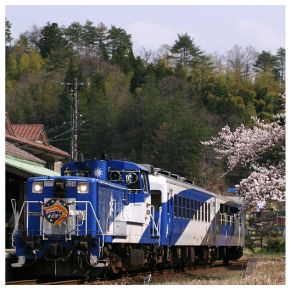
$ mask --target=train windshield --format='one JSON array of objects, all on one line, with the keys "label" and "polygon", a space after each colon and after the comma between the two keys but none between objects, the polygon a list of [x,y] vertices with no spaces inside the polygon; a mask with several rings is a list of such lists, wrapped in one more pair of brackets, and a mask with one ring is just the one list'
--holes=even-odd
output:
[{"label": "train windshield", "polygon": [[141,176],[143,188],[143,192],[145,193],[149,193],[148,184],[147,177],[147,173],[145,171],[141,171]]},{"label": "train windshield", "polygon": [[140,191],[141,187],[140,188],[139,172],[137,171],[126,171],[125,174],[125,180],[126,186],[130,189],[139,189]]}]

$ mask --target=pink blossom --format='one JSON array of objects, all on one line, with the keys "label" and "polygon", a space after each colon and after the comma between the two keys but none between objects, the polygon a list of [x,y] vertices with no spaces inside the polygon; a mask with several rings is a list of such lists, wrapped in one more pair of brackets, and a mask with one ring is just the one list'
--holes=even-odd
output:
[{"label": "pink blossom", "polygon": [[[286,115],[285,110],[281,113],[274,116],[276,121],[266,124],[256,117],[252,117],[254,124],[254,129],[246,128],[242,123],[233,133],[227,125],[218,133],[219,137],[213,137],[211,141],[201,142],[204,145],[213,146],[218,155],[216,159],[227,159],[227,171],[221,176],[223,177],[233,170],[238,164],[251,168],[252,172],[247,178],[242,180],[239,185],[236,185],[239,195],[244,199],[243,210],[245,210],[250,206],[259,201],[270,200],[285,201],[285,187],[286,183],[285,174],[285,129]],[[265,160],[266,156],[271,156],[271,158]],[[286,94],[281,96],[285,99]]]}]

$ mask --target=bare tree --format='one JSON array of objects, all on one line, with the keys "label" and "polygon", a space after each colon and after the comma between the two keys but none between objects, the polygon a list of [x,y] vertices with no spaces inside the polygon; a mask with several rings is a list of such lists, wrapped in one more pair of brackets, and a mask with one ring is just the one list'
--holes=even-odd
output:
[{"label": "bare tree", "polygon": [[240,46],[238,45],[234,45],[233,48],[226,52],[226,61],[228,68],[238,73],[245,78],[252,77],[253,75],[253,65],[257,59],[258,53],[253,46],[250,45],[244,49]]}]

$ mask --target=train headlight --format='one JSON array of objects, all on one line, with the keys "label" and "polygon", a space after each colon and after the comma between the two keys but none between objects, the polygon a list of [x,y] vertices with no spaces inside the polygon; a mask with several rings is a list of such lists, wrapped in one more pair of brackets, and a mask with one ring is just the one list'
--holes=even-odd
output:
[{"label": "train headlight", "polygon": [[83,194],[88,193],[89,191],[89,183],[87,182],[79,182],[77,186],[77,192]]},{"label": "train headlight", "polygon": [[32,192],[35,193],[42,193],[43,189],[43,183],[41,182],[33,182],[32,185]]}]

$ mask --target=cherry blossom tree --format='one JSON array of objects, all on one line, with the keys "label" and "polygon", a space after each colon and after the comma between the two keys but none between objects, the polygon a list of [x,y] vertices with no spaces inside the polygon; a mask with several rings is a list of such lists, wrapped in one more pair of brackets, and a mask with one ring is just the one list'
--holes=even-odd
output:
[{"label": "cherry blossom tree", "polygon": [[[246,128],[243,124],[231,132],[229,126],[223,127],[218,137],[213,137],[211,141],[201,142],[203,145],[214,146],[214,150],[218,153],[217,159],[226,159],[227,163],[227,171],[221,176],[224,177],[230,172],[239,164],[251,169],[251,174],[240,182],[236,187],[238,189],[237,193],[243,198],[243,203],[242,210],[245,211],[253,204],[266,201],[285,201],[286,194],[285,189],[286,178],[285,175],[285,129],[286,115],[284,108],[283,112],[274,116],[275,121],[271,123],[267,124],[255,117],[251,117],[254,123],[254,129]],[[285,100],[286,94],[282,95]]]}]

